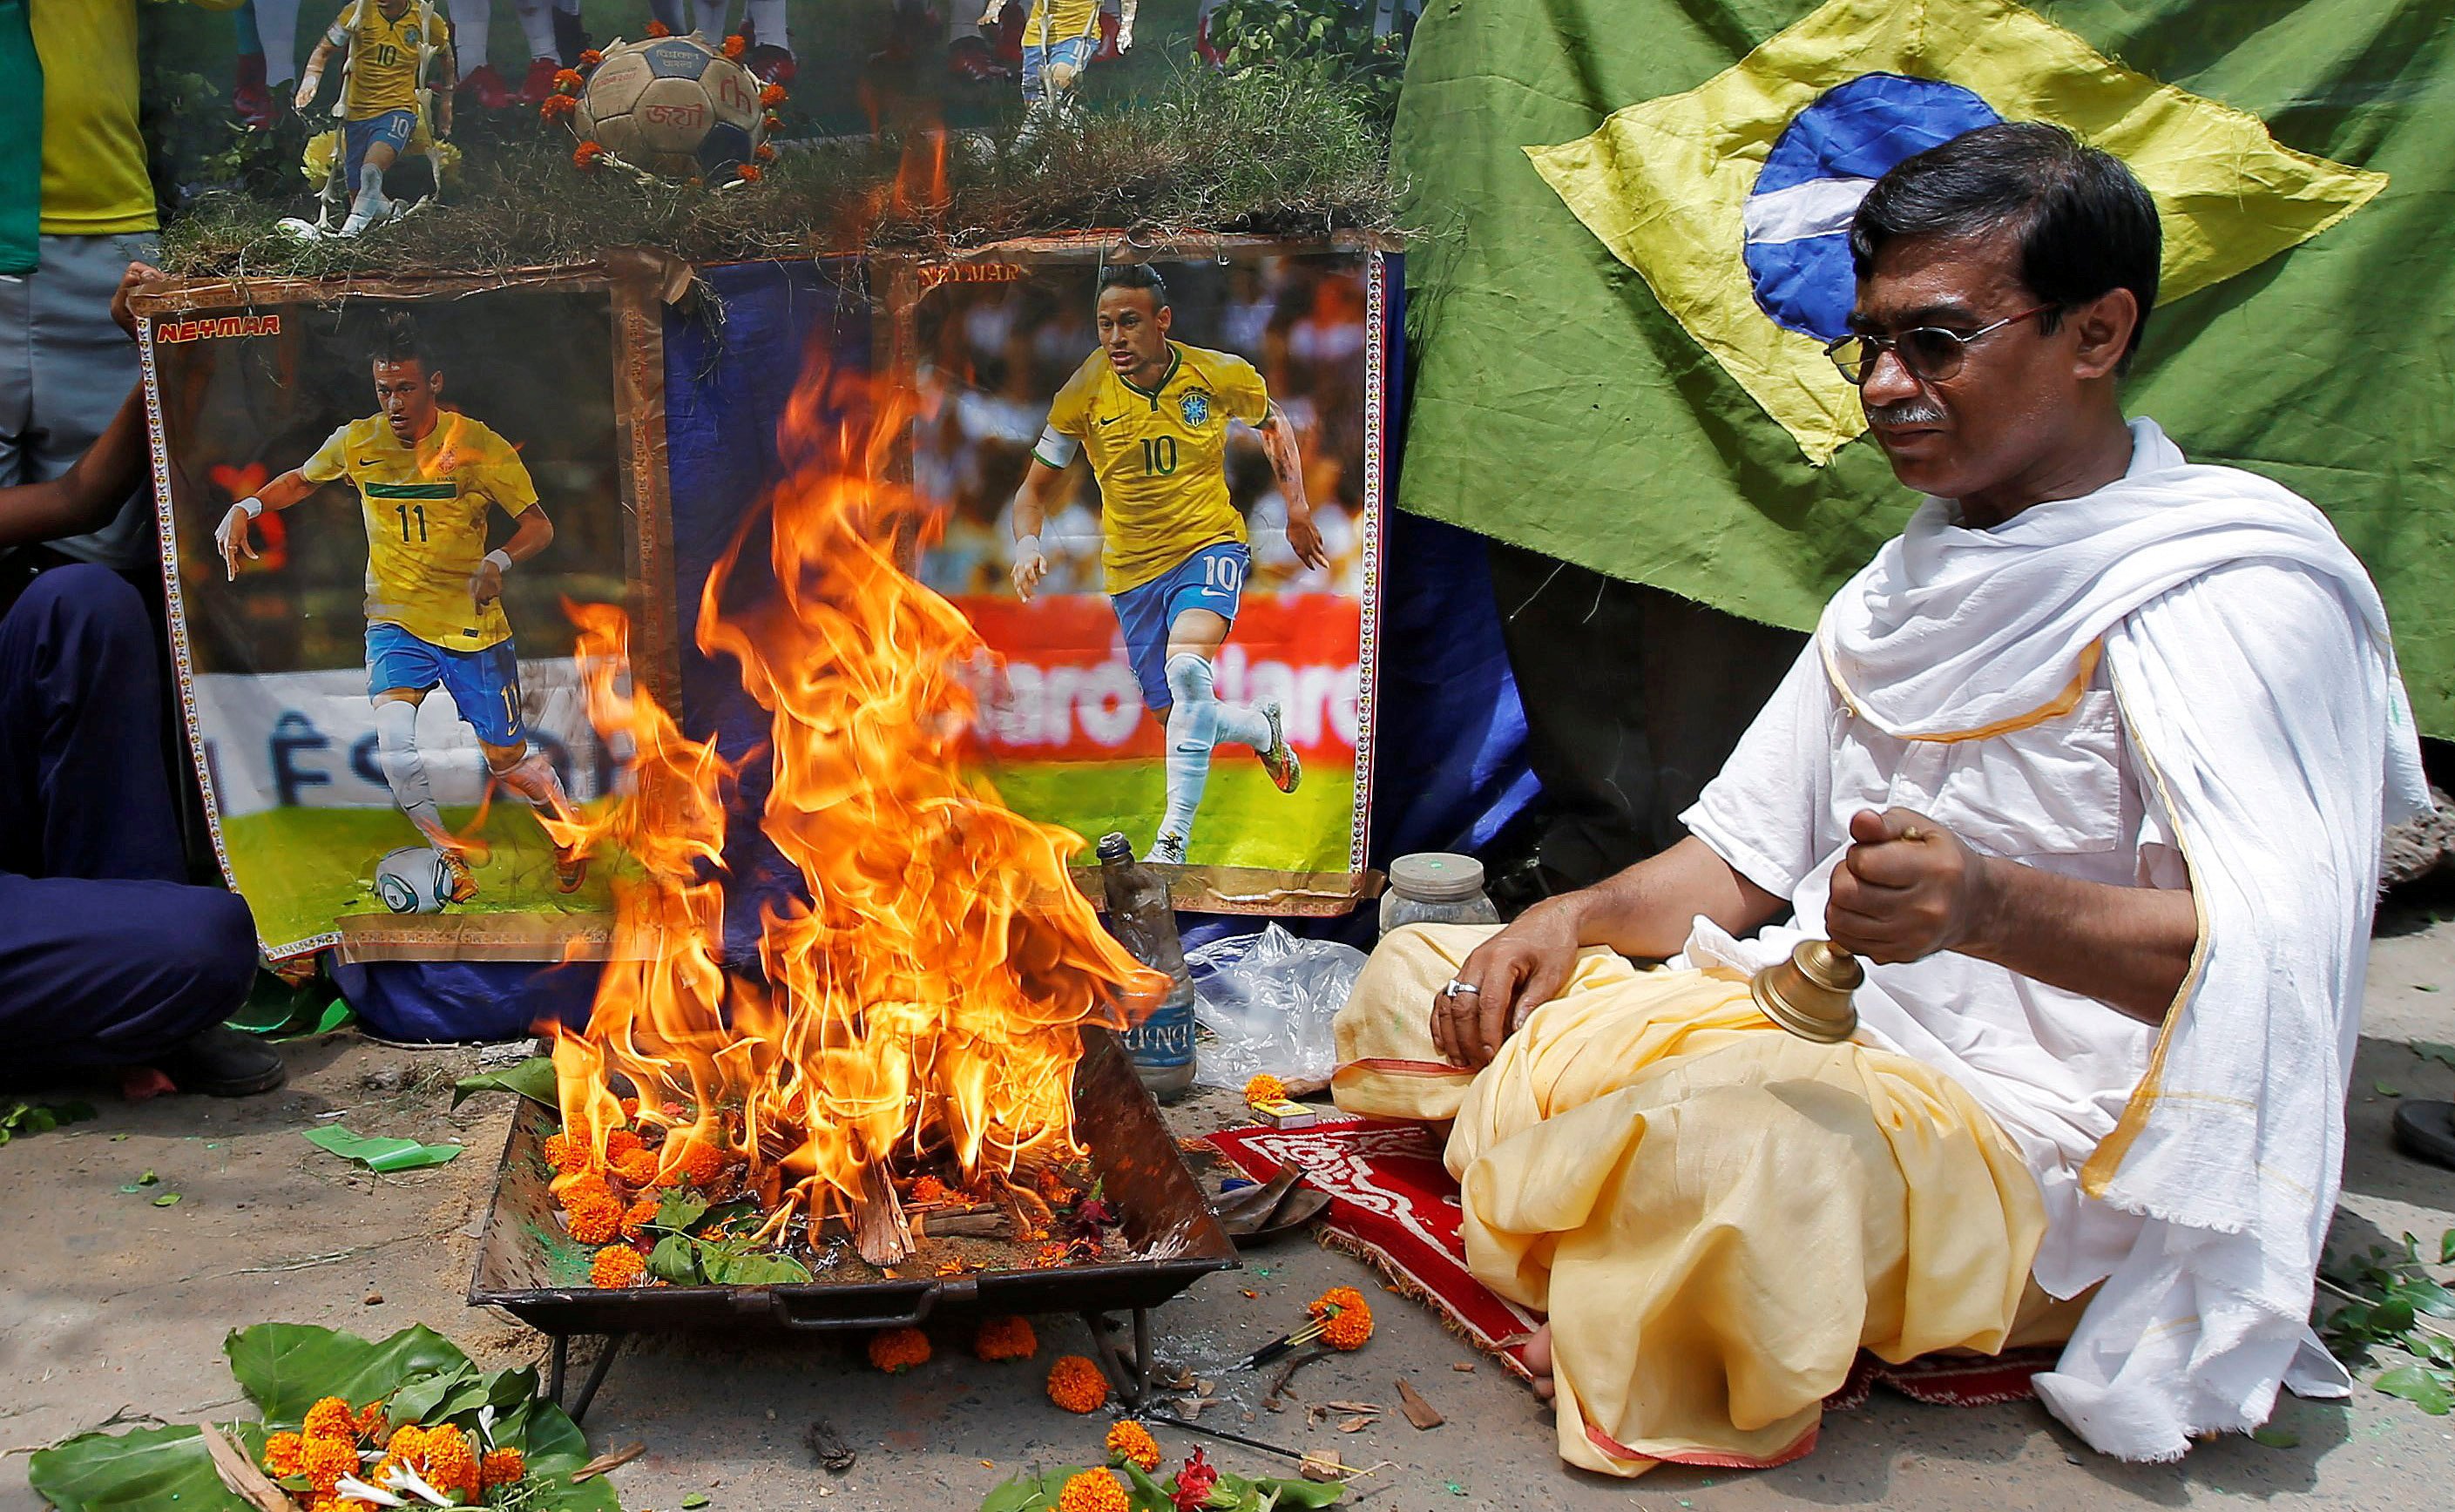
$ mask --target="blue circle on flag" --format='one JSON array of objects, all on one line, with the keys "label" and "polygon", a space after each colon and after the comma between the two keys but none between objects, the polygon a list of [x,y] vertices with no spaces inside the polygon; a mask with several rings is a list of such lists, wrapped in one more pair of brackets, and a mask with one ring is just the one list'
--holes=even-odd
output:
[{"label": "blue circle on flag", "polygon": [[1852,217],[1874,180],[1909,156],[2001,119],[1978,94],[1962,87],[1936,80],[1876,71],[1826,91],[1795,117],[1776,139],[1746,204],[1744,260],[1758,305],[1779,325],[1829,342],[1845,335],[1856,287],[1847,238]]}]

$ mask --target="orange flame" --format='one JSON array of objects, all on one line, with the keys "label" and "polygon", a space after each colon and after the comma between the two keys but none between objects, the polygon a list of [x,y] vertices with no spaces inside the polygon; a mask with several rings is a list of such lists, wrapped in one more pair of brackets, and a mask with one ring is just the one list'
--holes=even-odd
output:
[{"label": "orange flame", "polygon": [[[563,1186],[603,1170],[607,1134],[624,1122],[616,1077],[639,1098],[639,1122],[667,1126],[660,1178],[673,1179],[695,1142],[716,1145],[741,1168],[743,1190],[789,1188],[812,1219],[851,1205],[899,1152],[943,1149],[967,1179],[1074,1156],[1071,1083],[1085,1022],[1121,1027],[1167,990],[1109,937],[1066,872],[1080,837],[1015,815],[964,759],[976,705],[966,676],[987,655],[961,612],[902,571],[896,558],[923,534],[925,510],[884,466],[910,402],[821,369],[804,377],[781,429],[791,471],[712,573],[699,608],[698,644],[738,661],[744,687],[770,715],[772,784],[759,826],[798,871],[808,897],[762,917],[761,985],[728,974],[722,957],[723,848],[734,773],[709,741],[692,741],[653,699],[627,686],[628,619],[608,606],[573,606],[592,721],[633,751],[626,793],[599,816],[546,822],[558,843],[611,847],[635,862],[639,875],[618,883],[617,940],[584,1033],[557,1032],[555,1057],[564,1125],[593,1147],[589,1168],[561,1176]],[[764,575],[741,558],[761,516],[769,524]]]}]

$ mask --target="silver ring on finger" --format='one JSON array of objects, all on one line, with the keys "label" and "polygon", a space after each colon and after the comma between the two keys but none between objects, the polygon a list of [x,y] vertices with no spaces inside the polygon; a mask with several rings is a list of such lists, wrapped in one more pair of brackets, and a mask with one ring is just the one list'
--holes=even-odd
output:
[{"label": "silver ring on finger", "polygon": [[1447,999],[1453,999],[1462,995],[1480,996],[1480,988],[1452,978],[1441,990],[1441,996]]}]

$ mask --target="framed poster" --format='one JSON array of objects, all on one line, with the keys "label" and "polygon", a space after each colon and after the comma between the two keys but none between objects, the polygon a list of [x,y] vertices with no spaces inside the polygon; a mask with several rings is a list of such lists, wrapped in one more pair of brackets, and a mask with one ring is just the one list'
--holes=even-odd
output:
[{"label": "framed poster", "polygon": [[599,801],[613,790],[619,761],[588,722],[565,601],[621,603],[635,623],[633,675],[670,702],[674,684],[657,284],[651,272],[614,269],[454,282],[176,283],[138,302],[158,517],[180,694],[217,857],[274,959],[335,946],[349,958],[555,958],[601,951],[610,911],[603,861],[558,850],[543,819]]},{"label": "framed poster", "polygon": [[1364,879],[1370,774],[1372,679],[1386,440],[1388,260],[1364,244],[1216,238],[1130,247],[1110,237],[1009,243],[943,261],[888,259],[872,275],[890,319],[887,373],[911,394],[910,482],[931,512],[916,574],[964,610],[999,661],[979,727],[989,776],[1017,811],[1092,837],[1123,832],[1138,856],[1169,867],[1179,907],[1283,914],[1345,912]]}]

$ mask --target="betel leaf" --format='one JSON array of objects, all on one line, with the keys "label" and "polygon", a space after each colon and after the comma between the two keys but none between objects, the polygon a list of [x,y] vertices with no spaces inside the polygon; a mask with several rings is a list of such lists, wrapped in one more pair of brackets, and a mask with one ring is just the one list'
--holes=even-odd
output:
[{"label": "betel leaf", "polygon": [[551,1057],[531,1058],[501,1071],[482,1073],[458,1079],[456,1083],[452,1105],[456,1108],[470,1096],[488,1091],[506,1091],[530,1099],[551,1109],[558,1109],[556,1076]]},{"label": "betel leaf", "polygon": [[686,1189],[672,1189],[665,1193],[650,1226],[674,1234],[683,1233],[699,1222],[708,1210],[709,1202],[704,1197]]},{"label": "betel leaf", "polygon": [[746,1286],[806,1283],[815,1280],[811,1271],[801,1262],[789,1257],[739,1250],[725,1245],[701,1243],[700,1247],[700,1266],[709,1282],[721,1285]]},{"label": "betel leaf", "polygon": [[658,1242],[647,1258],[646,1266],[651,1275],[675,1285],[694,1285],[701,1283],[700,1265],[700,1247],[696,1241],[683,1235],[669,1235]]},{"label": "betel leaf", "polygon": [[708,1505],[712,1499],[708,1494],[701,1492],[694,1492],[685,1495],[679,1504],[687,1512],[691,1512]]},{"label": "betel leaf", "polygon": [[[387,1415],[396,1425],[431,1423],[450,1416],[453,1412],[484,1404],[486,1399],[475,1365],[464,1360],[459,1364],[430,1372],[423,1372],[404,1381],[385,1403]],[[457,1400],[468,1395],[471,1387],[477,1388],[474,1400],[464,1402]]]},{"label": "betel leaf", "polygon": [[316,1325],[269,1322],[231,1333],[224,1343],[233,1377],[270,1422],[295,1426],[314,1401],[329,1394],[361,1406],[388,1395],[415,1377],[446,1373],[471,1365],[466,1356],[446,1339],[422,1325],[414,1325],[376,1342]]},{"label": "betel leaf", "polygon": [[403,1139],[361,1136],[337,1124],[303,1131],[302,1138],[335,1156],[383,1174],[440,1165],[456,1159],[464,1151],[461,1145],[428,1145]]},{"label": "betel leaf", "polygon": [[195,1425],[177,1424],[119,1434],[91,1433],[79,1435],[32,1455],[27,1467],[30,1487],[59,1512],[103,1512],[107,1509],[162,1508],[184,1512],[254,1512],[249,1503],[222,1485]]},{"label": "betel leaf", "polygon": [[2372,1382],[2374,1388],[2385,1394],[2406,1400],[2430,1416],[2445,1416],[2455,1407],[2455,1395],[2438,1374],[2422,1365],[2408,1364],[2384,1372]]}]

